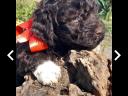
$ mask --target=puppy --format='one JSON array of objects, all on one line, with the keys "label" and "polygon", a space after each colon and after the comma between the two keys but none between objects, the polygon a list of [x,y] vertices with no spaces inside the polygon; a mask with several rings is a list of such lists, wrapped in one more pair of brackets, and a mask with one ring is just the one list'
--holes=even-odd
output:
[{"label": "puppy", "polygon": [[93,49],[103,40],[104,36],[104,27],[103,23],[99,20],[98,16],[98,6],[96,2],[96,0],[42,0],[38,5],[36,10],[34,12],[32,17],[33,19],[32,28],[31,30],[35,36],[46,42],[48,46],[48,49],[39,52],[31,53],[28,44],[28,42],[22,43],[17,43],[16,46],[17,50],[16,55],[17,62],[16,67],[16,71],[18,75],[23,76],[27,73],[30,72],[36,77],[38,81],[44,85],[51,85],[58,82],[59,78],[61,78],[61,70],[59,65],[54,62],[56,58],[65,56],[68,52],[68,51],[72,49],[77,50],[91,50]]}]

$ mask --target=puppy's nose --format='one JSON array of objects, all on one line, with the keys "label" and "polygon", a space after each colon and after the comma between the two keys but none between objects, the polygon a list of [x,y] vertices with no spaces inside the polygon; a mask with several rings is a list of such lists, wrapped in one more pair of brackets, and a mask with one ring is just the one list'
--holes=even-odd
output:
[{"label": "puppy's nose", "polygon": [[96,29],[95,30],[95,31],[97,35],[103,33],[104,33],[105,29],[103,24],[101,23],[99,23]]},{"label": "puppy's nose", "polygon": [[102,28],[100,27],[96,29],[96,34],[98,34],[102,33]]}]

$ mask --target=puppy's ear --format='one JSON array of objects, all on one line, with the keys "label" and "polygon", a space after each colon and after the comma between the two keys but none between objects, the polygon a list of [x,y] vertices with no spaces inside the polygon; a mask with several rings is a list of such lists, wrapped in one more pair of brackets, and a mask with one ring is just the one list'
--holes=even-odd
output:
[{"label": "puppy's ear", "polygon": [[33,19],[32,31],[34,34],[35,35],[39,38],[43,40],[47,43],[49,47],[53,47],[54,45],[54,41],[56,36],[55,36],[52,22],[52,18],[50,17],[52,17],[49,11],[45,10],[41,8],[39,8],[34,12]]}]

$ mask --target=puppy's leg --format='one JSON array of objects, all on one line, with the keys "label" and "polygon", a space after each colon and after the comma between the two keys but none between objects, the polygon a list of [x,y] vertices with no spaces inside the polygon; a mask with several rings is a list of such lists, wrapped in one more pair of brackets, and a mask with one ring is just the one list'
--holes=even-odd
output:
[{"label": "puppy's leg", "polygon": [[58,83],[58,81],[61,76],[61,70],[60,66],[59,66],[52,61],[48,60],[43,62],[41,63],[43,64],[38,65],[36,69],[33,73],[39,82],[43,84],[44,85],[52,85],[56,83]]},{"label": "puppy's leg", "polygon": [[[40,58],[48,58],[47,56],[45,57],[41,57],[38,55],[42,53],[35,54],[31,55],[33,54],[29,54],[26,52],[27,48],[25,48],[26,46],[20,44],[18,45],[17,43],[17,61],[21,62],[19,63],[18,63],[17,67],[17,71],[20,75],[20,73],[23,74],[21,73],[33,72],[33,73],[39,82],[43,84],[44,85],[51,85],[58,82],[58,81],[61,76],[61,68],[56,64],[54,62],[47,59],[48,60],[43,60],[42,62],[40,61]],[[43,52],[42,55],[44,55]],[[39,62],[40,62],[41,62],[40,64]],[[35,57],[37,58],[34,58]]]}]

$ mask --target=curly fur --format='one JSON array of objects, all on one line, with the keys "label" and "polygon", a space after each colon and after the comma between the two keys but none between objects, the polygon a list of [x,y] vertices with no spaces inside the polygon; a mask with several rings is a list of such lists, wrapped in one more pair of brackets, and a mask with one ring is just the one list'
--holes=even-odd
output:
[{"label": "curly fur", "polygon": [[16,54],[17,62],[17,73],[21,73],[23,75],[30,71],[30,72],[34,70],[42,59],[45,60],[50,59],[54,60],[57,56],[64,56],[68,51],[72,49],[79,50],[91,50],[93,49],[103,40],[104,36],[104,26],[102,22],[99,19],[97,15],[98,13],[98,6],[96,2],[96,0],[42,0],[37,7],[33,14],[33,19],[32,30],[33,34],[45,41],[48,45],[49,49],[45,51],[35,53],[31,53],[28,48],[27,43],[19,44],[16,45],[17,50]]}]

